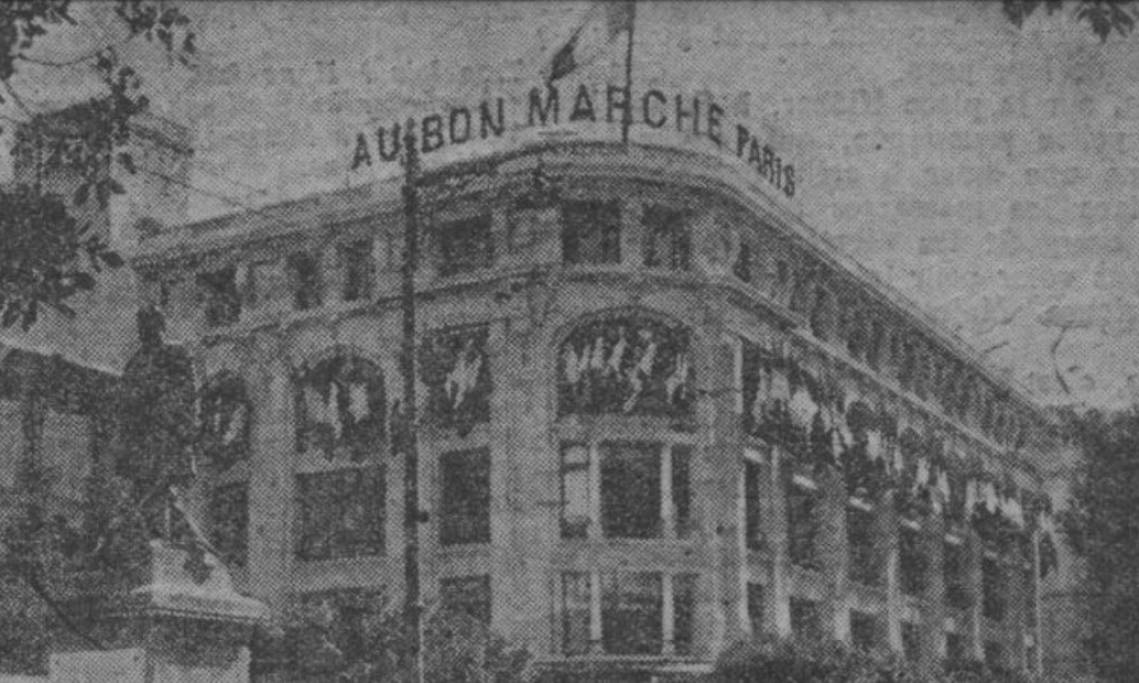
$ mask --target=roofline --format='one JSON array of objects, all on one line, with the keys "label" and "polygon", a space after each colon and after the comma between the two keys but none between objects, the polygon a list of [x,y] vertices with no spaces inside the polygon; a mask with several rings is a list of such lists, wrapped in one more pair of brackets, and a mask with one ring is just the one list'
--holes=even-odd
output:
[{"label": "roofline", "polygon": [[[1056,427],[1055,420],[1016,380],[1003,375],[962,338],[902,293],[841,249],[810,225],[794,207],[755,177],[747,177],[740,166],[727,163],[721,155],[666,145],[631,142],[626,146],[619,142],[602,140],[565,139],[533,141],[474,158],[447,162],[423,172],[420,182],[429,183],[440,178],[498,168],[513,161],[541,154],[585,147],[618,151],[633,149],[698,159],[728,173],[715,178],[723,185],[736,186],[744,198],[758,199],[765,213],[773,214],[772,227],[811,250],[826,263],[863,286],[866,293],[883,305],[894,310],[978,372],[998,390],[1017,400],[1045,424]],[[287,234],[289,227],[311,223],[312,213],[319,213],[322,205],[339,200],[348,204],[335,222],[344,222],[378,213],[401,213],[402,176],[394,176],[361,186],[316,193],[261,208],[245,210],[181,225],[141,244],[131,259],[138,263],[158,261],[182,244],[186,234],[222,231],[244,222],[251,228]]]}]

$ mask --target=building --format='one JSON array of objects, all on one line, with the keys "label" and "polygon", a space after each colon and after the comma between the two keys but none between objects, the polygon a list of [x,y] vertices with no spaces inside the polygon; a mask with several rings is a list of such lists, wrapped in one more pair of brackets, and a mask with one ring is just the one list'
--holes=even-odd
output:
[{"label": "building", "polygon": [[[422,576],[426,600],[457,605],[528,645],[544,669],[569,675],[589,671],[655,681],[706,671],[726,645],[757,632],[833,635],[861,647],[888,646],[927,666],[947,657],[974,656],[1011,669],[1041,671],[1040,569],[1047,568],[1047,503],[1040,463],[1063,445],[1051,419],[961,341],[827,243],[787,209],[779,193],[717,156],[663,147],[572,141],[533,145],[436,172],[422,190],[424,248],[416,279],[419,343]],[[158,305],[195,364],[207,458],[199,470],[197,498],[243,589],[281,612],[312,599],[357,620],[362,606],[400,598],[403,573],[402,460],[389,449],[389,416],[399,388],[402,205],[399,182],[349,189],[161,231],[142,239],[133,260],[148,302]]]}]

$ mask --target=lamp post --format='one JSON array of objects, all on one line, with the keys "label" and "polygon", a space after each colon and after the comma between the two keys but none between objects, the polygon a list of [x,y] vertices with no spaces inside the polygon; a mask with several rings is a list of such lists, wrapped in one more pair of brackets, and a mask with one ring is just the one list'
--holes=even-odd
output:
[{"label": "lamp post", "polygon": [[408,119],[403,139],[404,153],[404,184],[402,189],[404,208],[404,232],[400,305],[402,320],[402,340],[400,362],[403,387],[402,406],[399,414],[401,437],[398,442],[404,452],[405,617],[409,621],[410,643],[414,681],[424,683],[423,622],[423,608],[420,589],[419,526],[422,516],[419,507],[418,452],[416,421],[416,363],[415,350],[416,319],[414,283],[418,258],[419,160],[412,118]]}]

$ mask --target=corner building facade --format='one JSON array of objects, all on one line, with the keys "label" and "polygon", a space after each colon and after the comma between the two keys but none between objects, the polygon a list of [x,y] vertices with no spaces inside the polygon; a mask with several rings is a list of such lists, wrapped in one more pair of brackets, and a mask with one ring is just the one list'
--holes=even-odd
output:
[{"label": "corner building facade", "polygon": [[[530,648],[541,668],[558,680],[680,680],[707,671],[730,643],[762,633],[841,638],[859,647],[889,647],[928,667],[947,657],[977,657],[1006,668],[1041,671],[1039,588],[1051,527],[1037,462],[1060,442],[1048,418],[953,336],[834,249],[775,199],[776,191],[717,157],[662,147],[575,142],[538,145],[434,171],[423,178],[417,296],[422,587],[426,601],[465,610]],[[242,589],[285,614],[301,605],[322,605],[347,630],[377,604],[399,605],[403,572],[403,458],[392,448],[390,417],[401,387],[399,290],[403,217],[398,181],[333,193],[168,230],[142,240],[132,263],[196,367],[204,447],[194,499]]]}]

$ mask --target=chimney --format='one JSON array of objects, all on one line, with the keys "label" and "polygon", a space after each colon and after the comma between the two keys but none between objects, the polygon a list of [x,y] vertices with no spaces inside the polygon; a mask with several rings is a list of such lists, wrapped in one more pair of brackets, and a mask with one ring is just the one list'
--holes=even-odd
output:
[{"label": "chimney", "polygon": [[[141,239],[186,221],[188,197],[187,192],[192,151],[190,131],[182,125],[151,114],[138,114],[131,119],[129,141],[97,161],[108,175],[123,187],[125,194],[111,194],[105,208],[101,207],[93,187],[83,205],[75,203],[75,193],[84,178],[67,163],[81,148],[77,142],[90,133],[92,123],[91,104],[78,104],[59,110],[41,114],[17,127],[13,159],[14,181],[19,184],[38,185],[43,192],[59,194],[73,214],[92,223],[92,233],[103,237],[116,249],[129,249]],[[136,172],[132,174],[115,160],[123,151],[130,154]]]}]

